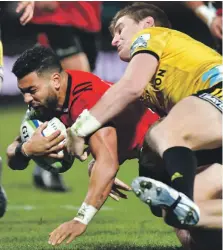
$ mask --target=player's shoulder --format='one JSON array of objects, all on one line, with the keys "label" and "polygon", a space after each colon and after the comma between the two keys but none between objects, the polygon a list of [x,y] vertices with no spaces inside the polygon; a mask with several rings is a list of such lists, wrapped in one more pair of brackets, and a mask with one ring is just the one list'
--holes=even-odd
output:
[{"label": "player's shoulder", "polygon": [[71,76],[73,81],[88,80],[102,80],[99,77],[90,72],[88,72],[77,70],[66,70],[67,73]]},{"label": "player's shoulder", "polygon": [[133,40],[134,41],[135,39],[140,37],[149,39],[153,36],[154,36],[165,33],[170,33],[174,30],[168,28],[160,27],[149,27],[151,28],[147,28],[140,31],[134,35]]},{"label": "player's shoulder", "polygon": [[186,34],[176,30],[170,28],[160,27],[152,27],[144,29],[139,32],[135,34],[132,40],[132,44],[137,41],[138,42],[148,42],[149,40],[158,39],[165,39],[170,37],[171,36],[185,36],[189,37]]},{"label": "player's shoulder", "polygon": [[83,86],[91,84],[90,85],[95,87],[98,85],[110,85],[112,84],[108,82],[101,79],[101,78],[94,74],[90,72],[81,71],[75,70],[66,70],[67,73],[71,76],[72,80],[72,88],[81,87],[85,87]]},{"label": "player's shoulder", "polygon": [[137,47],[147,47],[147,44],[151,41],[162,40],[162,41],[164,40],[171,34],[172,30],[167,28],[159,27],[151,27],[142,30],[134,35],[132,39],[131,50],[132,52]]}]

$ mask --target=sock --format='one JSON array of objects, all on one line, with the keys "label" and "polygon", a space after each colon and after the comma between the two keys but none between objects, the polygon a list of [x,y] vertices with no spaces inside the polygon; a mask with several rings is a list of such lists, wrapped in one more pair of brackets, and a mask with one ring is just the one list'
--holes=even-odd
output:
[{"label": "sock", "polygon": [[178,191],[183,193],[191,199],[193,200],[194,181],[196,172],[197,163],[196,158],[193,152],[193,151],[186,147],[181,147],[177,146],[179,147],[173,147],[166,150],[163,154],[163,158],[165,165],[166,170],[168,173],[170,177],[171,181],[171,186]]}]

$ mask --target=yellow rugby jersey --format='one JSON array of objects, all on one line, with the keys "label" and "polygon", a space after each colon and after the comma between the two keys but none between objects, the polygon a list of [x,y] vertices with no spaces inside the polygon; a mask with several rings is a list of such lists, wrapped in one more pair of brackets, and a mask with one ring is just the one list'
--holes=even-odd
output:
[{"label": "yellow rugby jersey", "polygon": [[135,35],[131,47],[131,57],[135,56],[139,53],[149,53],[153,55],[158,59],[159,63],[156,73],[151,81],[146,87],[142,96],[142,99],[145,104],[161,115],[167,114],[174,104],[178,102],[183,98],[193,94],[200,90],[208,88],[223,79],[222,57],[217,52],[187,35],[178,31],[166,28],[158,27],[151,27],[140,32]]}]

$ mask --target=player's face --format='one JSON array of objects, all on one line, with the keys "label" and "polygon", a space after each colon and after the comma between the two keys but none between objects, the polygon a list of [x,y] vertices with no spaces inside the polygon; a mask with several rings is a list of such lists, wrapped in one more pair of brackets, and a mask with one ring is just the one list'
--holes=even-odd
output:
[{"label": "player's face", "polygon": [[57,104],[57,94],[52,81],[50,74],[43,75],[39,76],[35,73],[37,72],[32,72],[24,77],[18,81],[18,86],[23,95],[25,103],[29,104],[28,105],[36,110],[42,110],[40,111],[49,110],[56,110]]},{"label": "player's face", "polygon": [[129,61],[130,59],[130,49],[132,41],[133,36],[144,28],[144,23],[142,22],[136,23],[134,20],[127,16],[124,16],[119,19],[118,20],[115,26],[114,31],[114,36],[112,41],[112,45],[117,47],[117,50],[120,58],[124,61]]}]

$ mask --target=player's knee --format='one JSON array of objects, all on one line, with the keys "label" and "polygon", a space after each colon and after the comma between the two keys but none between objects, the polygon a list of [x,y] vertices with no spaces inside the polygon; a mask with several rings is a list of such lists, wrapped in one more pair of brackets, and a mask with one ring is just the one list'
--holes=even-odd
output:
[{"label": "player's knee", "polygon": [[[188,141],[190,137],[187,133],[182,132],[182,130],[175,126],[175,122],[170,119],[165,118],[160,121],[154,124],[148,131],[145,138],[145,141],[148,146],[162,157],[164,151],[168,149],[169,148],[177,146],[182,146],[189,147],[188,145]],[[174,132],[171,131],[173,130]]]}]

